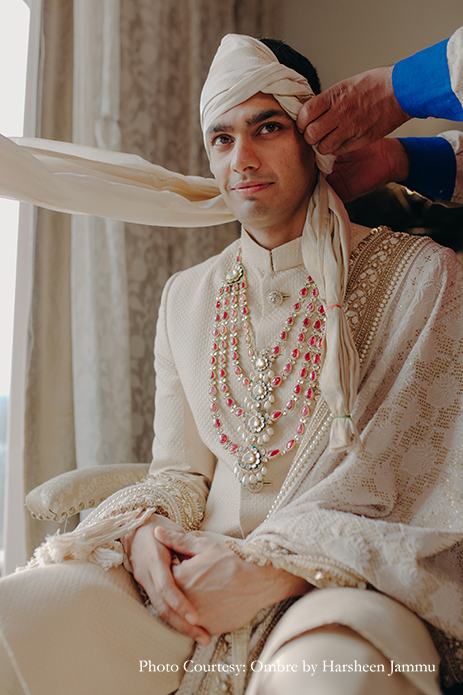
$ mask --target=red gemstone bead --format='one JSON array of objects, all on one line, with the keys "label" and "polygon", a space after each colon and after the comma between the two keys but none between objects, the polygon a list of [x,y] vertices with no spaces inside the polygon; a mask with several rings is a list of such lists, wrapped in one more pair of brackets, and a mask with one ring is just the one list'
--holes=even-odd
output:
[{"label": "red gemstone bead", "polygon": [[228,439],[227,435],[223,434],[221,434],[220,437],[220,442],[221,444],[225,444],[228,440]]},{"label": "red gemstone bead", "polygon": [[237,325],[236,323],[232,323],[231,326],[231,330],[232,332],[236,332],[237,330]]},{"label": "red gemstone bead", "polygon": [[286,364],[284,368],[284,372],[287,374],[290,374],[292,370],[292,366],[289,362],[288,364]]},{"label": "red gemstone bead", "polygon": [[217,314],[215,318],[215,321],[218,322],[222,319],[221,318],[219,314]]},{"label": "red gemstone bead", "polygon": [[243,328],[246,329],[248,328],[248,323],[249,322],[245,321],[243,323]]},{"label": "red gemstone bead", "polygon": [[241,418],[243,414],[244,410],[240,408],[236,408],[234,412],[235,416],[239,418]]},{"label": "red gemstone bead", "polygon": [[221,364],[225,363],[226,359],[224,355],[220,355],[220,356],[219,360]]},{"label": "red gemstone bead", "polygon": [[222,293],[223,295],[224,289],[222,286],[219,291],[220,296]]},{"label": "red gemstone bead", "polygon": [[219,377],[223,378],[224,376],[225,378],[226,372],[223,368],[221,368],[218,373],[219,373]]},{"label": "red gemstone bead", "polygon": [[319,364],[320,363],[320,359],[321,359],[319,354],[316,354],[313,359],[313,363],[315,364]]},{"label": "red gemstone bead", "polygon": [[305,361],[310,361],[311,357],[311,353],[309,352],[307,352],[304,357]]},{"label": "red gemstone bead", "polygon": [[286,409],[290,411],[292,410],[295,404],[295,401],[293,400],[291,400],[286,403]]},{"label": "red gemstone bead", "polygon": [[222,305],[221,302],[222,301],[217,301],[216,306],[217,309],[220,309]]},{"label": "red gemstone bead", "polygon": [[231,299],[232,304],[236,304],[237,300],[236,296],[234,294]]},{"label": "red gemstone bead", "polygon": [[249,335],[246,335],[245,337],[245,341],[248,345],[250,343],[250,339],[251,340]]},{"label": "red gemstone bead", "polygon": [[278,346],[276,346],[273,351],[273,352],[275,355],[279,355],[280,353],[280,347]]},{"label": "red gemstone bead", "polygon": [[213,356],[211,359],[211,363],[212,365],[216,364],[216,360],[217,361],[215,357]]},{"label": "red gemstone bead", "polygon": [[235,283],[233,286],[234,291],[238,291],[239,287],[238,283]]},{"label": "red gemstone bead", "polygon": [[316,344],[316,338],[313,336],[312,335],[309,342],[311,346],[315,346]]},{"label": "red gemstone bead", "polygon": [[270,451],[268,455],[270,457],[268,458],[273,458],[279,455],[280,454],[280,450],[279,449],[275,449],[275,450]]},{"label": "red gemstone bead", "polygon": [[211,407],[212,412],[217,412],[218,408],[217,404],[212,402]]},{"label": "red gemstone bead", "polygon": [[293,306],[293,310],[297,312],[298,311],[300,310],[301,306],[302,305],[298,302]]},{"label": "red gemstone bead", "polygon": [[248,351],[249,358],[250,357],[252,357],[254,353],[253,349],[251,347]]},{"label": "red gemstone bead", "polygon": [[320,338],[317,344],[319,348],[321,348],[323,343],[323,338]]},{"label": "red gemstone bead", "polygon": [[242,314],[245,315],[248,313],[246,305],[245,307],[244,305],[241,309]]},{"label": "red gemstone bead", "polygon": [[300,291],[300,295],[303,297],[306,297],[308,293],[308,291],[306,287],[305,287]]},{"label": "red gemstone bead", "polygon": [[215,396],[217,393],[216,387],[215,386],[211,386],[209,390],[209,394]]},{"label": "red gemstone bead", "polygon": [[303,423],[300,423],[296,429],[296,433],[299,435],[302,435],[304,432],[305,428]]},{"label": "red gemstone bead", "polygon": [[308,388],[304,394],[304,397],[309,400],[313,398],[314,393],[312,389],[313,388]]},{"label": "red gemstone bead", "polygon": [[306,328],[307,327],[310,325],[310,319],[306,317],[305,319],[304,317],[303,324]]},{"label": "red gemstone bead", "polygon": [[297,359],[299,356],[299,351],[296,347],[291,353],[291,356],[295,359]]},{"label": "red gemstone bead", "polygon": [[314,310],[314,304],[311,302],[310,302],[307,307],[308,311],[313,312]]},{"label": "red gemstone bead", "polygon": [[217,328],[215,328],[213,332],[214,337],[215,336],[218,336],[219,334],[219,332]]},{"label": "red gemstone bead", "polygon": [[226,342],[222,340],[221,342],[220,340],[220,347],[222,350],[226,348]]},{"label": "red gemstone bead", "polygon": [[280,339],[282,340],[286,340],[287,336],[287,332],[286,331],[282,331],[282,333],[280,335]]},{"label": "red gemstone bead", "polygon": [[220,331],[222,335],[225,335],[227,333],[227,329],[226,326],[223,326]]},{"label": "red gemstone bead", "polygon": [[324,306],[322,304],[319,308],[319,313],[324,314],[325,312]]},{"label": "red gemstone bead", "polygon": [[221,425],[221,421],[219,419],[215,419],[213,422],[214,429],[215,428],[219,428]]},{"label": "red gemstone bead", "polygon": [[308,282],[311,282],[309,283],[313,282],[313,278],[310,276],[308,276]]},{"label": "red gemstone bead", "polygon": [[224,384],[222,385],[221,385],[220,389],[224,394],[227,390],[227,386],[228,385]]},{"label": "red gemstone bead", "polygon": [[298,336],[298,340],[299,342],[303,342],[305,338],[305,337],[303,333],[300,333]]},{"label": "red gemstone bead", "polygon": [[313,328],[315,329],[319,329],[321,325],[321,322],[318,320],[314,322]]},{"label": "red gemstone bead", "polygon": [[282,415],[282,411],[273,411],[271,414],[271,419],[274,421],[278,420]]},{"label": "red gemstone bead", "polygon": [[280,385],[281,381],[281,377],[277,376],[273,378],[271,384],[276,387]]},{"label": "red gemstone bead", "polygon": [[234,400],[231,398],[227,398],[226,401],[226,403],[228,407],[232,407],[234,404]]},{"label": "red gemstone bead", "polygon": [[227,298],[226,297],[223,301],[223,306],[225,307],[229,305],[229,299]]},{"label": "red gemstone bead", "polygon": [[296,384],[296,385],[293,390],[293,392],[297,395],[299,395],[301,392],[302,388],[300,384]]},{"label": "red gemstone bead", "polygon": [[299,375],[300,377],[300,378],[304,379],[307,375],[307,370],[306,368],[302,368]]},{"label": "red gemstone bead", "polygon": [[238,355],[237,352],[233,352],[232,355],[232,360],[236,360],[238,359]]},{"label": "red gemstone bead", "polygon": [[229,447],[229,451],[233,453],[234,452],[238,449],[238,445],[236,444],[230,444]]},{"label": "red gemstone bead", "polygon": [[241,283],[241,289],[245,289],[246,287],[246,283],[247,282],[243,281]]},{"label": "red gemstone bead", "polygon": [[232,309],[232,310],[231,314],[232,318],[236,318],[238,314],[237,310],[236,309]]},{"label": "red gemstone bead", "polygon": [[226,286],[225,288],[225,292],[229,292],[230,290],[230,286]]},{"label": "red gemstone bead", "polygon": [[301,413],[302,417],[307,417],[309,414],[309,409],[307,405],[304,405],[301,410]]},{"label": "red gemstone bead", "polygon": [[211,371],[210,376],[211,379],[215,379],[215,372],[213,371]]},{"label": "red gemstone bead", "polygon": [[237,341],[236,337],[232,337],[231,340],[231,344],[232,346],[236,346],[237,342]]},{"label": "red gemstone bead", "polygon": [[235,367],[235,371],[234,369],[236,375],[240,375],[241,373],[241,369],[239,367]]},{"label": "red gemstone bead", "polygon": [[226,312],[223,312],[223,320],[229,319],[228,318],[228,312],[224,311]]},{"label": "red gemstone bead", "polygon": [[286,444],[286,448],[288,451],[292,449],[295,443],[295,440],[293,439]]},{"label": "red gemstone bead", "polygon": [[294,321],[293,317],[289,316],[291,317],[288,317],[287,322],[286,320],[287,325],[291,326],[294,322]]},{"label": "red gemstone bead", "polygon": [[316,380],[316,372],[312,371],[309,375],[309,379],[313,381]]},{"label": "red gemstone bead", "polygon": [[244,386],[248,386],[249,384],[249,380],[248,378],[244,378],[243,381]]},{"label": "red gemstone bead", "polygon": [[316,288],[315,287],[312,291],[312,296],[316,297],[317,295],[318,297],[318,289]]}]

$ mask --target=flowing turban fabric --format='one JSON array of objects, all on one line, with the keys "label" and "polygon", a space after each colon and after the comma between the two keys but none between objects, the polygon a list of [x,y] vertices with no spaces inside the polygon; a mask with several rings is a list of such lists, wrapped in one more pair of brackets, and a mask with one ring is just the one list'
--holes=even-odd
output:
[{"label": "flowing turban fabric", "polygon": [[[64,143],[25,138],[12,141],[0,136],[0,195],[20,200],[63,212],[90,214],[130,222],[160,226],[196,227],[220,224],[234,219],[224,202],[214,179],[182,175],[149,163],[140,157]],[[350,249],[350,225],[344,206],[326,181],[324,174],[330,172],[332,159],[316,153],[316,163],[321,173],[310,202],[302,236],[303,259],[308,271],[313,277],[327,309],[325,351],[320,386],[333,415],[330,440],[330,451],[349,450],[359,445],[358,433],[350,415],[356,398],[359,376],[359,360],[342,307],[346,289]],[[202,92],[200,108],[203,134],[218,117],[259,92],[273,95],[290,117],[295,120],[302,104],[314,95],[306,79],[293,70],[279,63],[272,51],[257,39],[241,35],[227,35],[222,41],[214,59]]]}]

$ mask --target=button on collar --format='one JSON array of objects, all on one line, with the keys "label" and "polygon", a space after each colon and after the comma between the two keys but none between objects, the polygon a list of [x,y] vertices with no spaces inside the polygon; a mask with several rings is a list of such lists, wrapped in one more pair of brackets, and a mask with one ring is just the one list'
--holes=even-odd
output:
[{"label": "button on collar", "polygon": [[268,293],[267,297],[267,301],[273,306],[279,306],[281,305],[283,301],[283,297],[282,293],[276,290],[273,290]]}]

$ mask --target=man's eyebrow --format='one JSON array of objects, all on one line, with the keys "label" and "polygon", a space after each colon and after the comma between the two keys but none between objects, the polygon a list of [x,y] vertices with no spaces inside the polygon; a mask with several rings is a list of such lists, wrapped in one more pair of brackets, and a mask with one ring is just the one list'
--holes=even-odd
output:
[{"label": "man's eyebrow", "polygon": [[[286,112],[282,109],[269,109],[258,113],[246,120],[246,124],[251,127],[259,124],[271,118],[284,116],[285,117],[290,118]],[[218,122],[214,124],[208,129],[207,134],[226,133],[233,132],[234,129],[232,125]]]}]

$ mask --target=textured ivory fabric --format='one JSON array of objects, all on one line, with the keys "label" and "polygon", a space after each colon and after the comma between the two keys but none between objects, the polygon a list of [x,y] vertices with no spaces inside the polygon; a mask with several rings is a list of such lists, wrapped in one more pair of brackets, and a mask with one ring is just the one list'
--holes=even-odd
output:
[{"label": "textured ivory fabric", "polygon": [[[125,510],[160,507],[186,528],[223,534],[236,539],[234,547],[244,558],[286,569],[321,588],[341,586],[364,587],[367,583],[403,604],[452,639],[463,640],[461,614],[463,605],[460,548],[463,532],[460,515],[463,488],[461,458],[463,425],[460,405],[463,392],[461,315],[462,269],[453,254],[428,240],[379,230],[365,240],[352,261],[345,309],[358,347],[361,364],[361,385],[355,409],[364,446],[361,452],[333,455],[327,450],[329,411],[321,398],[293,461],[281,458],[271,462],[268,479],[275,481],[255,496],[240,487],[233,475],[234,458],[218,442],[212,426],[208,388],[210,366],[204,356],[209,354],[217,289],[234,261],[238,243],[207,262],[173,277],[165,289],[156,345],[158,387],[151,481],[122,491],[103,503],[86,522],[91,533],[98,537],[98,522]],[[241,252],[246,269],[252,308],[251,316],[257,350],[273,342],[305,277],[300,239],[268,252],[244,235]],[[291,296],[279,307],[269,307],[266,297],[271,288]],[[295,424],[289,422],[278,435],[278,443],[286,441]],[[178,514],[182,497],[191,512],[182,519]],[[461,646],[456,643],[451,647],[457,660],[463,657]],[[197,520],[203,506],[206,510],[202,524]],[[210,325],[210,332],[197,328]]]},{"label": "textured ivory fabric", "polygon": [[[241,489],[231,473],[232,458],[218,446],[211,427],[207,385],[209,367],[204,359],[210,339],[208,331],[196,331],[196,341],[184,340],[198,320],[212,327],[214,295],[236,252],[236,244],[219,257],[174,277],[166,290],[157,341],[158,398],[166,405],[158,410],[153,471],[167,469],[205,503],[209,479],[213,481],[202,529],[239,536],[255,528],[251,538],[241,543],[238,551],[286,568],[322,586],[360,586],[362,577],[417,612],[432,611],[425,616],[453,634],[460,633],[461,584],[451,578],[459,572],[457,563],[451,571],[452,555],[435,553],[462,537],[458,513],[462,474],[456,453],[461,430],[455,424],[455,401],[458,394],[457,367],[443,367],[461,340],[458,296],[461,290],[458,264],[450,254],[429,241],[381,232],[367,238],[361,261],[353,265],[346,309],[355,334],[364,327],[365,307],[385,303],[373,341],[362,362],[362,384],[358,401],[365,444],[364,452],[333,456],[326,451],[327,433],[323,434],[311,459],[304,461],[305,479],[291,486],[280,506],[265,523],[261,523],[278,490],[252,495]],[[89,563],[63,563],[23,572],[0,582],[2,626],[27,680],[39,677],[27,669],[29,644],[22,634],[21,625],[32,639],[38,630],[47,636],[47,653],[63,667],[56,672],[56,684],[67,683],[68,674],[85,658],[86,668],[78,677],[92,694],[110,681],[115,694],[136,686],[139,694],[146,692],[132,669],[133,659],[174,660],[174,655],[158,652],[153,617],[136,605],[138,599],[123,567],[105,572]],[[265,300],[269,287],[295,293],[304,277],[299,240],[269,253],[245,238],[243,248],[258,348],[269,343],[284,320],[291,297],[269,313]],[[404,609],[388,599],[386,608],[381,608],[382,596],[371,620],[349,600],[330,589],[327,597],[329,612],[309,610],[309,627],[333,620],[352,627],[400,664],[405,654],[427,664],[429,648],[408,635]],[[147,493],[141,484],[125,491],[136,507]],[[61,635],[63,615],[74,626],[67,638],[65,654]],[[100,518],[119,510],[113,500],[99,506]],[[200,690],[189,681],[199,676],[193,673],[181,685],[189,695]],[[107,664],[117,657],[114,682],[107,680]],[[162,676],[151,674],[150,689],[156,676],[156,692],[163,693]],[[437,466],[443,477],[437,485],[434,476]],[[424,413],[429,424],[426,429],[419,427]],[[124,634],[124,651],[120,652],[121,626]],[[391,288],[391,271],[399,274]],[[363,591],[356,589],[354,595],[362,601]],[[96,653],[92,648],[94,638],[99,645]],[[367,348],[371,333],[361,343]],[[281,461],[271,464],[277,472]],[[213,511],[221,504],[221,516]]]}]

